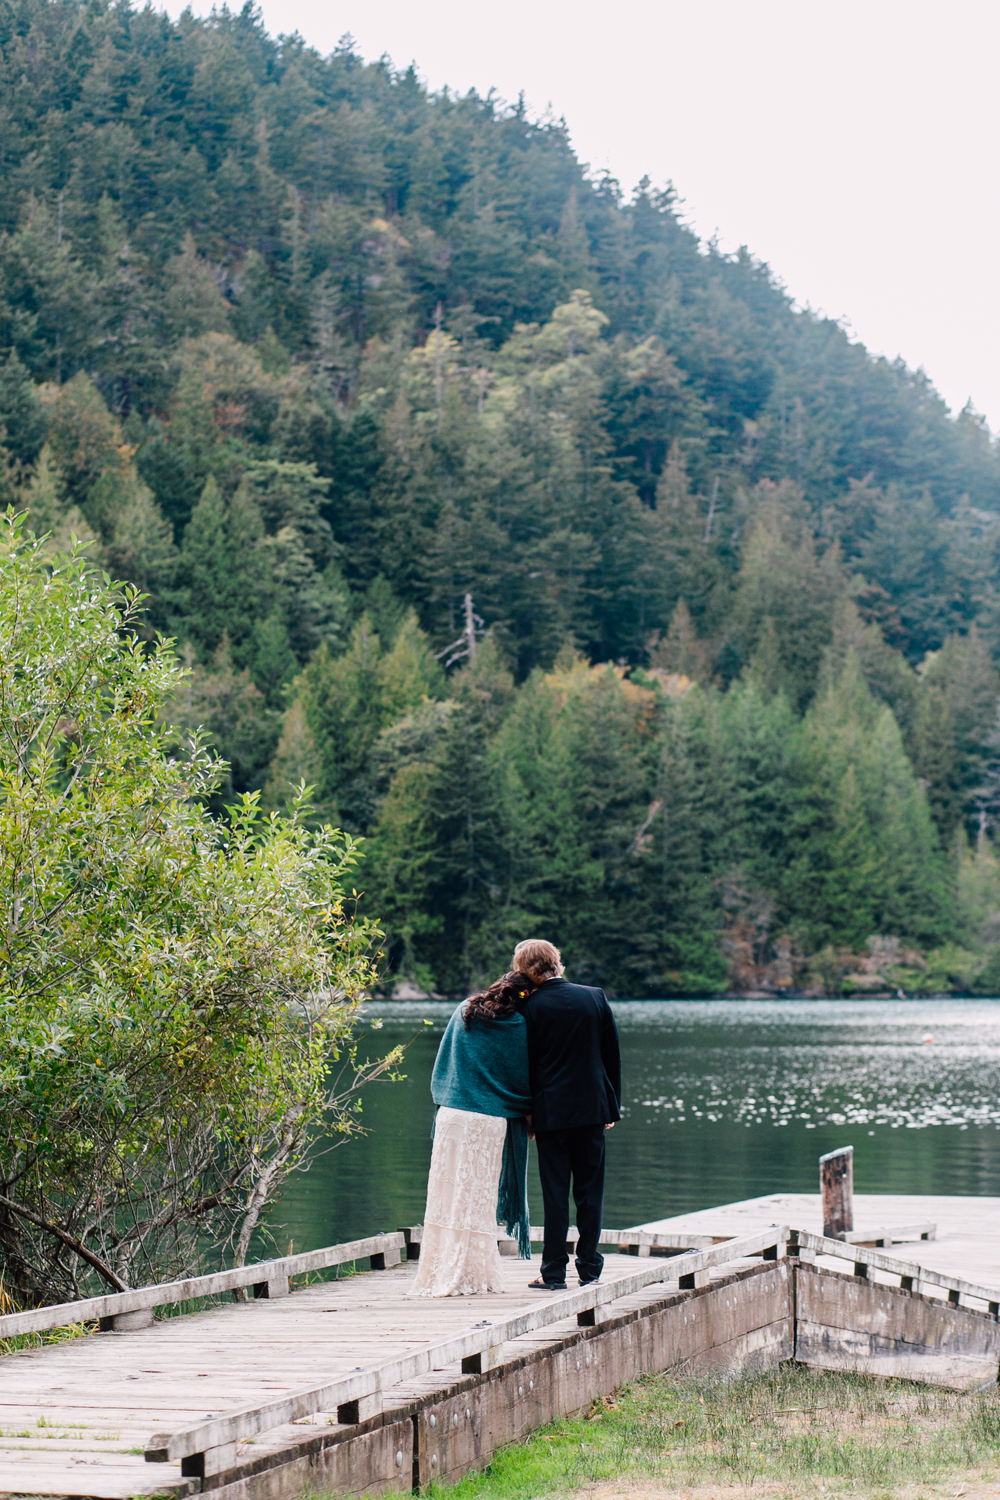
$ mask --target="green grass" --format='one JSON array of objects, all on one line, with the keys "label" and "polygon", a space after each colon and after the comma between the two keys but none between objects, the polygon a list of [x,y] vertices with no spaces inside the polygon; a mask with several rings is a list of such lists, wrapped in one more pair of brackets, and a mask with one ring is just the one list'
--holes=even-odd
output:
[{"label": "green grass", "polygon": [[[776,1371],[731,1378],[647,1377],[578,1419],[552,1424],[518,1445],[500,1451],[483,1472],[468,1475],[453,1486],[433,1486],[430,1494],[454,1500],[533,1500],[537,1496],[591,1492],[612,1485],[661,1492],[682,1487],[752,1487],[789,1497],[890,1497],[902,1491],[919,1496],[953,1480],[970,1483],[1000,1474],[1000,1395],[997,1390],[965,1395],[861,1376],[823,1373],[788,1365]],[[957,1481],[946,1493],[952,1495],[963,1486]]]},{"label": "green grass", "polygon": [[[0,1356],[16,1352],[23,1349],[40,1347],[46,1344],[59,1343],[86,1335],[97,1327],[97,1323],[73,1323],[63,1327],[39,1333],[20,1335],[5,1339],[0,1339]],[[19,1305],[13,1300],[5,1285],[3,1275],[0,1272],[0,1315],[20,1311]]]},{"label": "green grass", "polygon": [[43,1332],[19,1335],[0,1340],[0,1356],[17,1352],[24,1349],[41,1347],[47,1345],[65,1342],[85,1336],[95,1331],[98,1325],[95,1321],[87,1323],[75,1323]]}]

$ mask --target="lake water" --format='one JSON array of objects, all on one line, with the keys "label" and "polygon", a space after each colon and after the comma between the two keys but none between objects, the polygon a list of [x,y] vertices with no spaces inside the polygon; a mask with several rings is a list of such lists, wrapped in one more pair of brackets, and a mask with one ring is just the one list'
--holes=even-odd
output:
[{"label": "lake water", "polygon": [[[1000,1195],[1000,1000],[922,1001],[774,1001],[619,1002],[614,1005],[623,1049],[623,1120],[608,1136],[608,1172],[604,1223],[619,1227],[775,1191],[818,1191],[818,1155],[847,1143],[855,1148],[855,1187],[858,1192]],[[366,1015],[383,1021],[367,1047],[370,1053],[411,1037],[401,1083],[373,1085],[363,1096],[367,1136],[351,1140],[318,1160],[309,1173],[291,1179],[272,1223],[278,1246],[303,1250],[422,1221],[433,1112],[428,1086],[434,1055],[453,1005],[430,1001],[369,1005]],[[528,1186],[533,1222],[544,1221],[533,1151]]]}]

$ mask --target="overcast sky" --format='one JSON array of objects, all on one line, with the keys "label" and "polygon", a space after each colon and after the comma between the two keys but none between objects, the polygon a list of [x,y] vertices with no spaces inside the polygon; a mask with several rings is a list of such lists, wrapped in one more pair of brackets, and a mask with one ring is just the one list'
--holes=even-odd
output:
[{"label": "overcast sky", "polygon": [[531,111],[565,117],[578,155],[595,170],[609,169],[628,190],[646,173],[656,184],[673,181],[692,227],[731,250],[743,243],[768,263],[797,301],[841,320],[872,350],[923,367],[955,411],[969,398],[1000,433],[1000,276],[997,263],[997,69],[1000,58],[1000,4],[995,0],[755,0],[663,0],[659,3],[527,0],[475,6],[450,0],[261,0],[265,24],[274,33],[297,30],[325,54],[349,31],[366,59],[387,54],[399,68],[413,62],[429,86],[496,91],[510,101],[523,91]]}]

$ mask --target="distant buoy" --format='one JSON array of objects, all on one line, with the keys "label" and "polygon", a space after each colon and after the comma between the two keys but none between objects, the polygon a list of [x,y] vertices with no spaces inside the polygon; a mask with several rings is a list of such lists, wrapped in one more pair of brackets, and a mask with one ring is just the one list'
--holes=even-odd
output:
[{"label": "distant buoy", "polygon": [[933,1035],[927,1033],[923,1038],[923,1042],[925,1045],[929,1044],[933,1044],[934,1040]]}]

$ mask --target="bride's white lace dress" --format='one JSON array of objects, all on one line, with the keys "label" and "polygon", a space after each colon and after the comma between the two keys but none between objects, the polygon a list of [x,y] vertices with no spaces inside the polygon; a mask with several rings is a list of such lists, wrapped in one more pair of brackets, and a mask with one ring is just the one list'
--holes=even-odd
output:
[{"label": "bride's white lace dress", "polygon": [[417,1273],[410,1295],[430,1298],[503,1291],[496,1216],[499,1181],[508,1120],[441,1106],[436,1119],[426,1207]]}]

